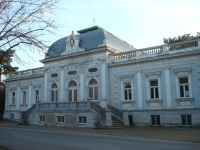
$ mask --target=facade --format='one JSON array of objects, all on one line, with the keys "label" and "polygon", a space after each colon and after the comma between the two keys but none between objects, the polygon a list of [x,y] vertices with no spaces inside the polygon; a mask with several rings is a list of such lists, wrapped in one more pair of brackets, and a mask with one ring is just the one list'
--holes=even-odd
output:
[{"label": "facade", "polygon": [[53,43],[46,54],[45,59],[41,60],[45,67],[12,73],[6,77],[6,101],[5,105],[4,118],[16,120],[20,120],[23,111],[28,112],[28,123],[42,125],[72,126],[87,127],[92,127],[96,117],[101,118],[101,126],[113,126],[114,122],[113,117],[119,119],[124,125],[135,124],[133,125],[174,126],[191,126],[200,125],[200,39],[172,44],[158,46],[142,49],[136,49],[131,45],[98,26],[93,27],[78,31],[76,36],[73,31],[72,34]]}]

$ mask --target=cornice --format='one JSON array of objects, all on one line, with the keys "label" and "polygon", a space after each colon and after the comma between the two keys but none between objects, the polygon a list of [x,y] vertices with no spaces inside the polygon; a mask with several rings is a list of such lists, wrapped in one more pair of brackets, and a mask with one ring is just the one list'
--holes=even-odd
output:
[{"label": "cornice", "polygon": [[186,52],[170,54],[169,53],[161,54],[163,55],[159,54],[158,56],[150,57],[143,58],[137,59],[129,60],[118,62],[116,62],[108,63],[108,67],[124,66],[127,65],[142,63],[150,62],[155,61],[167,59],[171,59],[175,58],[184,57],[196,55],[200,55],[200,50],[197,50],[193,51],[192,52],[190,51]]},{"label": "cornice", "polygon": [[72,58],[86,55],[90,54],[97,53],[105,51],[110,51],[112,52],[115,51],[113,52],[117,51],[108,47],[110,46],[106,46],[104,47],[103,47],[95,49],[88,50],[81,52],[74,53],[66,55],[62,55],[57,57],[49,58],[41,60],[40,61],[40,62],[45,63],[55,61],[64,59],[68,58]]}]

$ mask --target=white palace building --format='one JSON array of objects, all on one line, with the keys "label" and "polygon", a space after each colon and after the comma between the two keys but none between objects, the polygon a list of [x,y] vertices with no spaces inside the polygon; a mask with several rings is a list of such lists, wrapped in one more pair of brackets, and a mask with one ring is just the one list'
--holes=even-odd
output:
[{"label": "white palace building", "polygon": [[4,118],[15,120],[25,119],[31,124],[54,126],[93,127],[96,118],[101,118],[101,127],[106,127],[113,126],[118,127],[131,125],[158,126],[193,126],[200,125],[200,37],[194,40],[156,46],[142,49],[138,49],[98,26],[77,31],[78,34],[72,34],[53,43],[48,50],[44,59],[40,61],[44,64],[44,67],[21,71],[9,74],[5,80],[6,86],[6,93]]}]

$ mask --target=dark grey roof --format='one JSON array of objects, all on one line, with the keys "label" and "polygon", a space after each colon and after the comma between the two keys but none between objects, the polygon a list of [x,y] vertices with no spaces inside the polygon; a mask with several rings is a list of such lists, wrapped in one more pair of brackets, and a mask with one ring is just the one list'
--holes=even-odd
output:
[{"label": "dark grey roof", "polygon": [[[136,49],[131,45],[124,41],[118,38],[107,31],[98,26],[95,26],[93,27],[77,31],[79,34],[80,39],[80,43],[79,44],[80,48],[84,48],[86,51],[89,50],[97,48],[99,48],[99,45],[103,44],[105,37],[107,40],[106,44],[112,47],[112,48],[123,52],[124,51],[128,51]],[[47,53],[47,56],[54,57],[60,56],[62,52],[64,52],[66,49],[66,43],[67,37],[65,37],[53,43],[50,47]]]}]

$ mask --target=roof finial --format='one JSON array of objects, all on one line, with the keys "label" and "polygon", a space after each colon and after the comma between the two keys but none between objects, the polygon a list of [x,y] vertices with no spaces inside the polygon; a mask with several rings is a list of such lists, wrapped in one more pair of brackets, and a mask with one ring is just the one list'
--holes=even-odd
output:
[{"label": "roof finial", "polygon": [[95,16],[94,19],[92,19],[94,23],[94,27],[95,25]]},{"label": "roof finial", "polygon": [[74,34],[74,31],[72,31],[72,34]]}]

